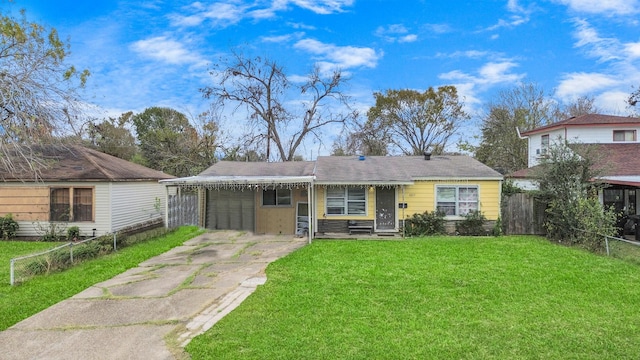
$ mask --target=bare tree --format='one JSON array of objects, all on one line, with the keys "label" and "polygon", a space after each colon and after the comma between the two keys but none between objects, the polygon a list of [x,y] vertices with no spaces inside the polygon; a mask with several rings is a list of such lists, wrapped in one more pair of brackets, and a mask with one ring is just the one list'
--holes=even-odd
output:
[{"label": "bare tree", "polygon": [[[72,66],[66,64],[65,60],[69,53],[69,46],[59,39],[57,31],[27,20],[22,10],[18,19],[5,15],[0,15],[0,169],[6,173],[31,173],[37,171],[40,161],[30,146],[34,144],[48,142],[68,129],[70,123],[75,121],[83,113],[75,91],[84,84],[90,73],[86,70],[79,72]],[[15,157],[21,158],[21,161],[14,161]]]},{"label": "bare tree", "polygon": [[[201,89],[203,96],[221,104],[235,104],[234,112],[240,109],[248,111],[248,120],[252,129],[247,136],[247,143],[261,142],[265,144],[267,161],[272,158],[271,145],[275,146],[279,161],[292,161],[296,156],[296,152],[307,137],[314,136],[321,141],[320,130],[332,125],[342,125],[357,115],[349,109],[347,96],[340,90],[345,81],[340,71],[335,71],[327,78],[323,77],[318,68],[313,69],[301,86],[288,79],[282,67],[274,61],[262,57],[248,58],[237,52],[233,52],[231,60],[222,60],[210,74],[218,80],[216,85]],[[345,111],[333,112],[332,109],[346,109]]]}]

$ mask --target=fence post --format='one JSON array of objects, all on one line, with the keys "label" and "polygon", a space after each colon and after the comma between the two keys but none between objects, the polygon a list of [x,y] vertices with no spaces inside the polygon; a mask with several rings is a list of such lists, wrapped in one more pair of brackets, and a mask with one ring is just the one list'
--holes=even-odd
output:
[{"label": "fence post", "polygon": [[113,246],[114,252],[117,251],[117,237],[116,232],[114,232],[113,237]]},{"label": "fence post", "polygon": [[606,248],[607,256],[611,256],[610,255],[609,247],[608,236],[605,236],[605,240]]},{"label": "fence post", "polygon": [[73,242],[71,242],[70,245],[70,259],[72,265],[74,261],[73,252]]},{"label": "fence post", "polygon": [[10,285],[13,286],[15,281],[15,277],[14,273],[15,267],[15,261],[16,260],[12,259],[10,261]]}]

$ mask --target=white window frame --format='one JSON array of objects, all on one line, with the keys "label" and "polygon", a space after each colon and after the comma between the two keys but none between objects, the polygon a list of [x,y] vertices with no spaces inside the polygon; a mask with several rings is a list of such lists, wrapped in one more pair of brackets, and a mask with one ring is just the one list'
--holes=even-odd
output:
[{"label": "white window frame", "polygon": [[[262,207],[291,207],[293,202],[292,200],[293,193],[291,189],[281,188],[277,188],[273,189],[267,189],[263,190],[262,195]],[[264,204],[265,194],[268,191],[273,191],[275,194],[275,204]],[[279,192],[283,192],[284,191],[288,191],[289,193],[288,197],[286,196],[279,196]],[[288,203],[280,203],[280,199],[288,199]]]},{"label": "white window frame", "polygon": [[[616,142],[633,142],[637,141],[636,130],[626,129],[622,129],[620,130],[613,130],[613,141]],[[622,134],[622,139],[616,139],[616,134]],[[627,135],[631,135],[629,140],[628,140]]]},{"label": "white window frame", "polygon": [[541,136],[541,144],[540,155],[546,155],[548,151],[550,144],[550,138],[549,134],[546,134]]},{"label": "white window frame", "polygon": [[[366,188],[362,187],[352,187],[346,186],[344,187],[329,187],[325,188],[325,214],[331,216],[366,216],[368,207],[368,193]],[[353,209],[348,204],[363,204],[364,208],[364,212],[349,212]],[[364,199],[358,199],[350,198],[350,191],[356,191],[364,193]],[[335,209],[330,213],[330,208],[343,210],[339,213],[335,213]],[[340,195],[338,190],[343,191]],[[330,202],[332,203],[330,207]]]},{"label": "white window frame", "polygon": [[[446,217],[463,217],[472,211],[480,211],[480,202],[479,185],[436,185],[435,194],[435,208],[438,212],[440,203],[454,203],[454,214],[445,214]],[[454,201],[442,201],[439,198],[439,189],[454,189]],[[475,189],[476,197],[473,201],[469,200],[465,200],[461,199],[460,192],[461,189]],[[475,209],[470,208],[469,206],[461,206],[461,204],[475,204]]]}]

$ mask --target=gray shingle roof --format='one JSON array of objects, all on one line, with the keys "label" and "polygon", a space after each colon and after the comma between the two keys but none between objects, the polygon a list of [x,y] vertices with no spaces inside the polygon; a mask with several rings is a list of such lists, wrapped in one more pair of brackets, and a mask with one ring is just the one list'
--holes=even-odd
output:
[{"label": "gray shingle roof", "polygon": [[226,161],[220,161],[210,167],[198,175],[202,177],[215,176],[309,176],[313,175],[314,162],[310,161],[282,162],[248,162]]},{"label": "gray shingle roof", "polygon": [[423,156],[366,156],[363,161],[357,156],[337,157],[333,156],[319,157],[317,161],[316,181],[320,183],[363,182],[409,182],[420,179],[465,178],[490,178],[501,179],[502,175],[489,167],[470,157],[461,155],[452,155],[448,156],[432,156],[430,160],[425,160]]},{"label": "gray shingle roof", "polygon": [[[38,170],[38,181],[142,181],[168,179],[176,178],[174,176],[133,163],[95,150],[76,145],[40,145],[33,147],[34,152],[39,158],[43,159],[46,166]],[[35,176],[34,172],[30,170],[18,170],[10,173],[2,173],[1,178],[5,181],[29,181],[34,180]],[[22,158],[16,158],[12,160],[17,169],[29,169],[28,165]]]}]

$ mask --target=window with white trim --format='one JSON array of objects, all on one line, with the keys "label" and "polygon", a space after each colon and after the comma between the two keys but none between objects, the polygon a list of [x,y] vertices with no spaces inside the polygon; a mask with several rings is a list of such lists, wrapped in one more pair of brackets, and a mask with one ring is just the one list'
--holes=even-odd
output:
[{"label": "window with white trim", "polygon": [[540,155],[546,155],[548,151],[550,143],[549,140],[549,136],[548,134],[546,135],[542,135],[541,138],[541,146]]},{"label": "window with white trim", "polygon": [[636,141],[636,131],[634,130],[614,130],[613,133],[613,141],[618,141],[622,142],[631,141]]},{"label": "window with white trim", "polygon": [[263,190],[262,203],[263,206],[291,206],[291,189],[267,189]]},{"label": "window with white trim", "polygon": [[366,215],[366,188],[362,187],[327,187],[325,195],[326,213],[330,215]]},{"label": "window with white trim", "polygon": [[478,186],[448,186],[436,186],[436,209],[448,216],[463,216],[468,214],[471,212],[479,210],[478,191]]}]

